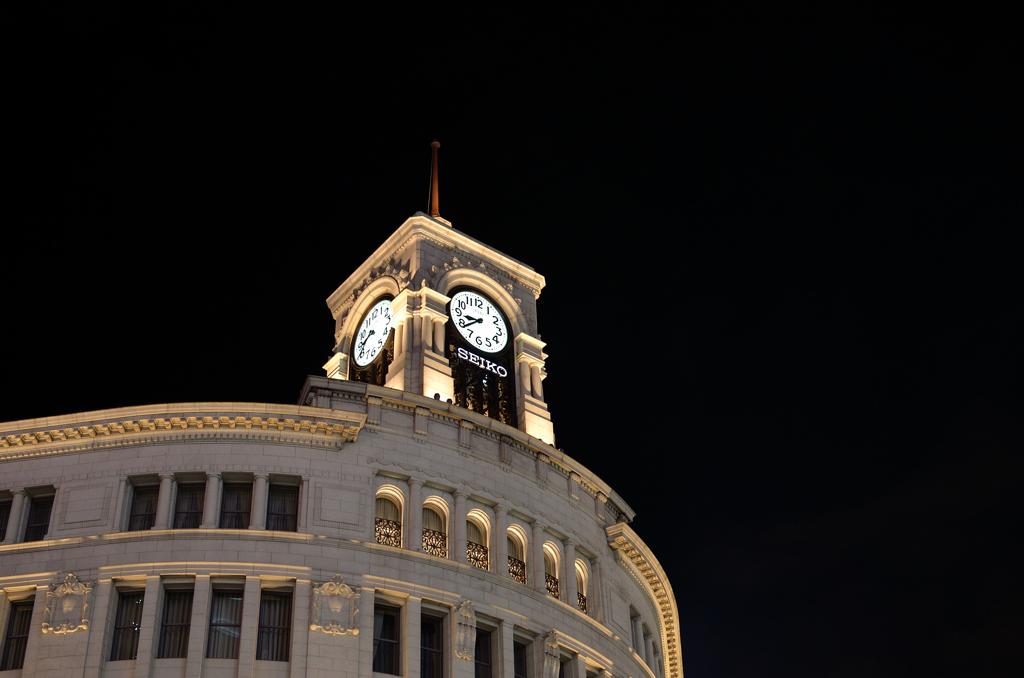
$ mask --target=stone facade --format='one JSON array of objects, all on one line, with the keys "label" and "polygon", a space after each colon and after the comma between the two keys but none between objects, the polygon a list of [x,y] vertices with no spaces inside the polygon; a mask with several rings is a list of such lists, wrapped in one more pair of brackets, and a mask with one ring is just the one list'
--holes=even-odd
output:
[{"label": "stone facade", "polygon": [[[328,300],[337,320],[337,352],[324,377],[308,376],[297,405],[197,403],[135,407],[0,424],[0,628],[5,676],[211,677],[423,675],[552,678],[559,675],[682,678],[677,613],[670,585],[655,557],[628,525],[634,513],[609,485],[555,447],[541,389],[543,355],[536,334],[536,299],[544,280],[524,266],[420,214],[412,218]],[[501,303],[516,332],[517,388],[538,406],[514,427],[431,395],[430,369],[445,378],[432,342],[448,290],[469,280],[483,288],[482,276],[510,285],[486,291]],[[347,380],[343,363],[360,310],[384,288],[396,299],[402,326],[418,328],[405,345],[408,359],[380,386]]]}]

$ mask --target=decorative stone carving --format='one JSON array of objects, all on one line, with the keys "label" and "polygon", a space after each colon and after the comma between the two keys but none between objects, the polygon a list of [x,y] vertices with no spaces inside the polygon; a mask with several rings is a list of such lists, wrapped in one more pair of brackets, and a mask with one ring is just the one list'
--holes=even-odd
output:
[{"label": "decorative stone carving", "polygon": [[457,616],[457,629],[455,651],[456,657],[470,661],[474,660],[476,633],[476,626],[475,613],[472,601],[466,600],[456,608]]},{"label": "decorative stone carving", "polygon": [[358,587],[354,589],[346,584],[341,575],[337,574],[328,581],[320,584],[312,583],[313,591],[310,630],[332,635],[358,635],[357,618],[360,593]]},{"label": "decorative stone carving", "polygon": [[80,583],[74,574],[69,574],[61,584],[51,584],[48,588],[42,633],[66,634],[82,630],[89,631],[93,587],[93,583]]},{"label": "decorative stone carving", "polygon": [[544,678],[557,678],[559,674],[560,662],[560,654],[558,644],[558,635],[556,630],[553,629],[544,636],[544,665],[543,672]]}]

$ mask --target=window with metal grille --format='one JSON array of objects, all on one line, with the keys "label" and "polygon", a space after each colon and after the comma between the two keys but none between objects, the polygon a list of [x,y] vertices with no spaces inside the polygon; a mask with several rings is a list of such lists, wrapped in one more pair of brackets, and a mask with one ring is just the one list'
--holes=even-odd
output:
[{"label": "window with metal grille", "polygon": [[489,632],[478,627],[476,631],[475,651],[474,656],[475,678],[491,678],[491,637]]},{"label": "window with metal grille", "polygon": [[375,505],[375,533],[377,543],[401,548],[402,544],[400,509],[394,501],[385,497],[377,497]]},{"label": "window with metal grille", "polygon": [[269,490],[266,526],[266,530],[297,532],[297,526],[298,488],[293,486],[271,485]]},{"label": "window with metal grille", "polygon": [[24,542],[33,542],[43,540],[48,532],[53,503],[53,496],[42,498],[33,498],[31,501],[25,535]]},{"label": "window with metal grille", "polygon": [[139,591],[122,592],[119,596],[110,655],[110,661],[129,660],[134,660],[137,656],[140,626],[144,600],[144,592]]},{"label": "window with metal grille", "polygon": [[514,668],[514,678],[528,678],[527,673],[526,650],[526,645],[518,642],[513,642]]},{"label": "window with metal grille", "polygon": [[2,655],[0,659],[0,671],[15,670],[22,669],[25,656],[33,609],[33,601],[12,603],[7,626]]},{"label": "window with metal grille", "polygon": [[209,632],[206,658],[218,658],[237,659],[239,652],[239,639],[241,624],[243,597],[243,590],[214,589],[210,613]]},{"label": "window with metal grille", "polygon": [[161,623],[157,658],[183,658],[187,656],[193,597],[193,591],[176,590],[165,591],[163,613]]},{"label": "window with metal grille", "polygon": [[372,672],[399,675],[399,609],[380,605],[376,605],[374,611],[373,646],[373,657]]},{"label": "window with metal grille", "polygon": [[250,524],[250,517],[252,493],[252,484],[226,484],[224,490],[221,501],[220,528],[225,529],[247,529]]},{"label": "window with metal grille", "polygon": [[290,658],[291,616],[292,594],[287,592],[272,592],[264,591],[261,596],[256,653],[257,660],[289,662]]},{"label": "window with metal grille", "polygon": [[466,520],[467,538],[467,559],[469,563],[481,569],[487,570],[489,566],[489,557],[488,550],[485,544],[484,530],[472,520]]},{"label": "window with metal grille", "polygon": [[7,538],[6,536],[12,503],[11,501],[0,501],[0,542]]},{"label": "window with metal grille", "polygon": [[443,517],[435,510],[425,506],[422,510],[422,519],[423,529],[422,546],[424,552],[441,558],[447,558],[447,537]]},{"label": "window with metal grille", "polygon": [[443,619],[427,615],[421,615],[421,678],[441,678],[442,674],[443,642]]},{"label": "window with metal grille", "polygon": [[183,485],[178,487],[175,509],[174,529],[196,529],[201,525],[203,516],[205,489],[205,485]]},{"label": "window with metal grille", "polygon": [[133,493],[130,517],[127,531],[139,531],[151,529],[155,523],[156,513],[159,491],[159,487],[135,487]]}]

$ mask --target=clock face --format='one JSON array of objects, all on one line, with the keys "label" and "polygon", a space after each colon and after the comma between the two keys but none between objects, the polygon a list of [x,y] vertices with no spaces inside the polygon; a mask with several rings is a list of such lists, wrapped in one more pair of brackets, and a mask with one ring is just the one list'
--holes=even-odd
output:
[{"label": "clock face", "polygon": [[469,344],[486,353],[497,353],[505,348],[508,338],[507,324],[501,312],[486,298],[472,291],[460,291],[453,296],[450,303],[450,315],[456,330]]},{"label": "clock face", "polygon": [[392,328],[392,312],[389,299],[381,299],[367,313],[359,327],[353,342],[352,351],[356,365],[362,367],[371,363],[381,352],[388,338]]}]

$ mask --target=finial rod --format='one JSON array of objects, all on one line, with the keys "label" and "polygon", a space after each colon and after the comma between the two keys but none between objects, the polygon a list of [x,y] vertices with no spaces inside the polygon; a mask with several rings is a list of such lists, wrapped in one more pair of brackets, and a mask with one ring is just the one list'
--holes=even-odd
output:
[{"label": "finial rod", "polygon": [[438,151],[440,144],[436,139],[431,143],[432,153],[431,188],[429,214],[433,217],[439,217],[439,193],[438,170]]}]

